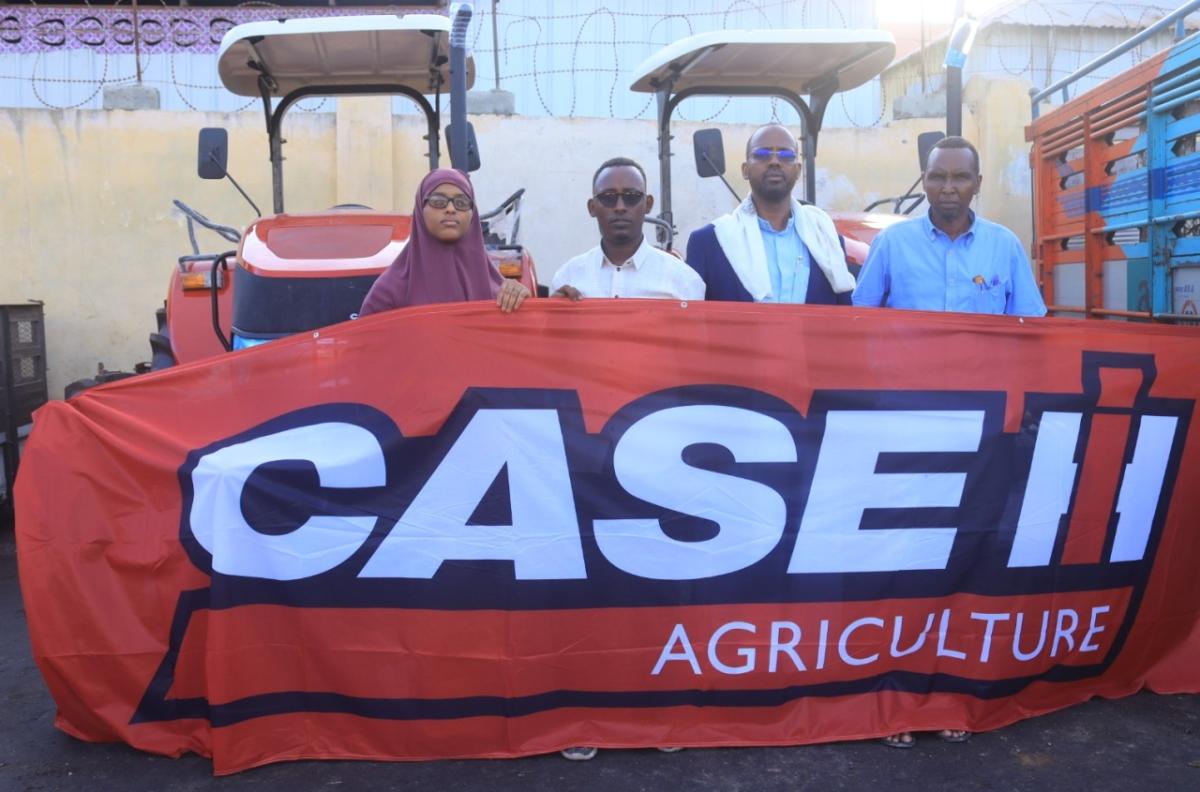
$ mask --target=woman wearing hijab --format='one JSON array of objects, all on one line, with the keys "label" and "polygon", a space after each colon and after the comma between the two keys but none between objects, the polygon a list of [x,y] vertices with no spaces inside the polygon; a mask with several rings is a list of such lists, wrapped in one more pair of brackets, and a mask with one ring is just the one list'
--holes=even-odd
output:
[{"label": "woman wearing hijab", "polygon": [[422,181],[417,192],[411,236],[397,258],[372,286],[359,312],[359,317],[396,308],[447,302],[493,299],[505,314],[516,310],[530,293],[523,284],[502,277],[490,261],[485,248],[481,224],[476,210],[472,185],[465,175],[456,170],[440,169],[430,172]]}]

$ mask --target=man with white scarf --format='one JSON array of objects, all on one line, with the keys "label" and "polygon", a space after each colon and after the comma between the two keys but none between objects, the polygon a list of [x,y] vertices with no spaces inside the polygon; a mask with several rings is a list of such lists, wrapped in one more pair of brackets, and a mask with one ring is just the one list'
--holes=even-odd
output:
[{"label": "man with white scarf", "polygon": [[799,150],[795,137],[782,125],[772,124],[758,128],[749,139],[741,174],[750,183],[751,193],[735,210],[689,235],[686,260],[706,283],[706,300],[716,300],[849,305],[856,281],[846,266],[844,247],[830,217],[818,207],[799,203],[791,195],[800,174]]}]

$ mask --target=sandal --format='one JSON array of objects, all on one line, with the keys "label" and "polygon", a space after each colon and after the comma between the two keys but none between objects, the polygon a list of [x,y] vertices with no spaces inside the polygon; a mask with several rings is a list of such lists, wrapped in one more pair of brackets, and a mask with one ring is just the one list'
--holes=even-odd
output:
[{"label": "sandal", "polygon": [[560,755],[564,758],[571,761],[588,761],[592,759],[597,755],[598,751],[597,747],[585,746],[576,746],[560,750]]},{"label": "sandal", "polygon": [[964,743],[970,740],[972,736],[972,732],[964,730],[957,730],[945,729],[938,732],[938,736],[943,742],[950,743]]},{"label": "sandal", "polygon": [[899,749],[910,749],[915,747],[915,740],[911,732],[903,732],[882,737],[880,741],[886,746]]}]

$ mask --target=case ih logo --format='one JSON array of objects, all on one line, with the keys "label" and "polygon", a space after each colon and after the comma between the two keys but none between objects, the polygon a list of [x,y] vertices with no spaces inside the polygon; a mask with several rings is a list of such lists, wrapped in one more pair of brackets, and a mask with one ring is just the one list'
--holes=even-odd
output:
[{"label": "case ih logo", "polygon": [[[1119,652],[1140,604],[1165,519],[1194,402],[1150,397],[1155,372],[1153,356],[1084,352],[1080,393],[1026,393],[1019,432],[1003,431],[1006,393],[969,391],[816,391],[806,416],[767,393],[711,384],[654,393],[625,406],[597,435],[586,432],[575,392],[524,390],[469,390],[435,437],[403,437],[388,416],[359,404],[326,405],[289,414],[191,454],[179,472],[184,498],[181,538],[193,563],[211,576],[211,587],[181,594],[166,656],[133,720],[206,717],[218,726],[268,714],[309,710],[402,719],[518,715],[561,707],[773,706],[798,698],[883,689],[956,691],[986,698],[1013,694],[1034,680],[1065,681],[1100,674]],[[467,622],[478,612],[508,611],[508,620],[572,626],[582,621],[620,675],[635,680],[623,691],[556,690],[508,698],[501,680],[494,695],[459,698],[366,697],[325,690],[275,691],[217,704],[177,695],[180,650],[196,613],[227,614],[263,605],[287,607],[290,614],[334,614],[343,631],[364,613],[392,609],[398,624],[418,609]]]}]

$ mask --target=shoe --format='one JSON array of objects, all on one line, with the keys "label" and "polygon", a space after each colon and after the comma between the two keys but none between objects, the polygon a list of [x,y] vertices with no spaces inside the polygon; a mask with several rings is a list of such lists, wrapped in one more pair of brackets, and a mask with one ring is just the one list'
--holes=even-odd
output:
[{"label": "shoe", "polygon": [[560,750],[561,757],[571,761],[587,761],[592,759],[598,754],[598,748],[587,746],[576,746]]},{"label": "shoe", "polygon": [[973,732],[962,730],[956,730],[946,729],[938,732],[938,736],[943,742],[950,743],[964,743],[970,740]]},{"label": "shoe", "polygon": [[656,749],[659,751],[665,753],[675,753],[684,750],[684,748],[679,746],[673,747],[660,747]]},{"label": "shoe", "polygon": [[889,747],[899,749],[911,749],[915,747],[915,740],[911,732],[902,732],[881,738],[881,743]]}]

